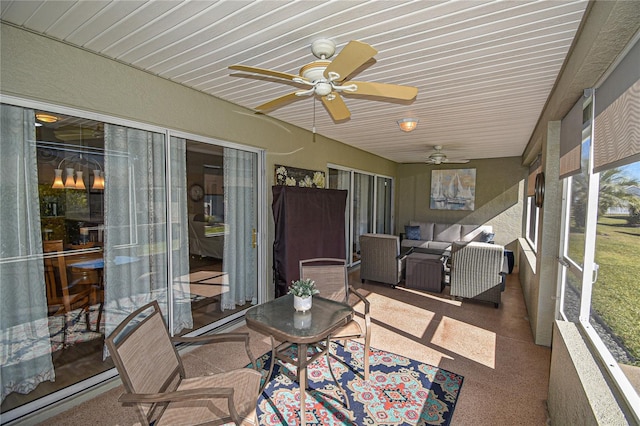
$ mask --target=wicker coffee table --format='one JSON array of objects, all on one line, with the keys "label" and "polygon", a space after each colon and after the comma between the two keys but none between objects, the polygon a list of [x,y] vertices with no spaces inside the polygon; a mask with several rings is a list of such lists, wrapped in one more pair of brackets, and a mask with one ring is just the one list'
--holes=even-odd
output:
[{"label": "wicker coffee table", "polygon": [[444,265],[441,255],[414,252],[407,257],[406,262],[406,275],[405,284],[407,288],[412,288],[441,293],[445,286],[444,279]]}]

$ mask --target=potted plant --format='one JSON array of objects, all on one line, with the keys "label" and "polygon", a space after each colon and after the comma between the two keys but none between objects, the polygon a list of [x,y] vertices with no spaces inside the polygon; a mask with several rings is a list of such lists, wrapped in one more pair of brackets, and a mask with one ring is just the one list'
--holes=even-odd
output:
[{"label": "potted plant", "polygon": [[291,285],[289,288],[288,294],[294,294],[294,309],[297,311],[306,311],[310,309],[312,305],[312,296],[319,293],[319,290],[315,288],[315,282],[310,279],[301,279],[296,281],[292,281]]}]

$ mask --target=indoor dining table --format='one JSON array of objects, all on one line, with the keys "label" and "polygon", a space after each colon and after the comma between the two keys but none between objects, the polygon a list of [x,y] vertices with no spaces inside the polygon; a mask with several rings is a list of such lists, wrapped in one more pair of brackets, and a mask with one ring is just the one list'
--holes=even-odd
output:
[{"label": "indoor dining table", "polygon": [[[330,366],[329,345],[329,336],[342,326],[346,324],[353,318],[354,312],[351,306],[317,296],[313,297],[311,309],[305,312],[297,312],[293,306],[293,295],[289,294],[250,308],[244,316],[248,327],[272,338],[272,361],[268,375],[265,379],[265,385],[269,381],[277,357],[296,366],[300,392],[300,425],[306,425],[306,409],[305,405],[307,380],[307,366],[320,356],[326,354],[328,367],[335,382],[342,391],[346,403],[347,398],[334,376]],[[284,351],[294,343],[297,347],[297,359],[293,359],[285,355]],[[320,350],[311,356],[307,353],[309,346]],[[274,345],[274,339],[281,342],[276,348]]]}]

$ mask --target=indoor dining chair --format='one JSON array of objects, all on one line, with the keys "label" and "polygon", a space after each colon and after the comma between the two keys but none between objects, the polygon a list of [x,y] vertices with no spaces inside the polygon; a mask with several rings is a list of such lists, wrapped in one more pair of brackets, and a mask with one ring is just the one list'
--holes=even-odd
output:
[{"label": "indoor dining chair", "polygon": [[63,244],[63,240],[52,240],[48,241],[43,241],[43,251],[46,293],[49,315],[56,316],[60,316],[64,315],[62,322],[63,347],[67,347],[67,334],[68,328],[75,322],[74,318],[69,318],[73,311],[78,311],[78,317],[84,314],[86,322],[87,330],[90,330],[90,311],[91,290],[88,286],[78,285],[69,279]]},{"label": "indoor dining chair", "polygon": [[346,263],[344,259],[328,258],[314,258],[300,261],[300,278],[313,280],[317,289],[320,291],[319,296],[339,302],[349,303],[349,294],[355,295],[364,304],[364,327],[354,319],[339,329],[330,336],[330,340],[343,341],[351,339],[364,339],[363,358],[363,376],[366,381],[369,377],[369,364],[371,329],[370,308],[370,302],[348,283],[348,276]]},{"label": "indoor dining chair", "polygon": [[157,301],[153,301],[129,314],[105,340],[126,391],[118,401],[135,406],[142,424],[169,425],[224,424],[230,422],[240,425],[256,424],[256,411],[262,374],[253,369],[245,368],[198,377],[187,378],[181,358],[173,343],[238,342],[244,342],[246,352],[253,366],[257,366],[256,361],[249,349],[249,335],[245,333],[225,333],[193,337],[171,337]]}]

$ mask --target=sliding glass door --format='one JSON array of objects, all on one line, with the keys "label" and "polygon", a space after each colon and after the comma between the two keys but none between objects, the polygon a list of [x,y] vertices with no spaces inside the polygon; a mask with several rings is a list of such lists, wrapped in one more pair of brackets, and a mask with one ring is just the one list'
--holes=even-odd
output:
[{"label": "sliding glass door", "polygon": [[128,313],[154,299],[159,302],[171,334],[201,334],[242,316],[245,309],[258,302],[259,228],[264,219],[258,214],[261,152],[213,140],[201,139],[155,127],[96,120],[68,113],[2,104],[0,134],[1,196],[0,264],[2,419],[8,421],[39,408],[46,395],[49,404],[116,375],[112,362],[104,350],[104,340]]},{"label": "sliding glass door", "polygon": [[[188,198],[186,202],[188,223],[189,270],[182,283],[187,283],[191,301],[191,309],[194,319],[194,328],[208,327],[221,319],[238,313],[257,302],[258,280],[258,258],[257,241],[258,219],[258,154],[194,140],[186,140],[186,161]],[[172,143],[179,143],[180,139],[172,138]]]},{"label": "sliding glass door", "polygon": [[389,178],[377,176],[376,179],[375,194],[376,206],[375,213],[376,233],[390,234],[393,232],[392,217],[392,208],[393,204],[392,193],[392,180]]},{"label": "sliding glass door", "polygon": [[347,262],[352,265],[360,261],[360,246],[359,241],[361,235],[371,232],[393,234],[393,180],[388,177],[378,176],[357,171],[340,168],[336,166],[329,166],[329,188],[348,190],[347,208],[345,214],[345,238],[346,244]]}]

